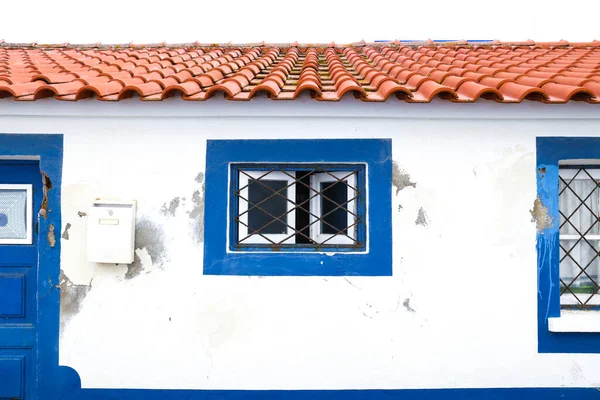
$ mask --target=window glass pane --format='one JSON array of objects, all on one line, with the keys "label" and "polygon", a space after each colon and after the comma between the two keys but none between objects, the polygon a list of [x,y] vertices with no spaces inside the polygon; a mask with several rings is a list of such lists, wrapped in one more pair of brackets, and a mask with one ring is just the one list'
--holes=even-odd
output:
[{"label": "window glass pane", "polygon": [[[571,180],[567,178],[559,181],[559,191],[560,195],[559,200],[561,234],[579,234],[576,232],[591,234],[599,234],[599,225],[597,217],[599,210],[600,191],[595,181],[590,179],[575,179]],[[588,176],[583,172],[579,172],[578,178]]]},{"label": "window glass pane", "polygon": [[[269,180],[261,179],[259,183],[257,180],[251,180],[248,186],[248,198],[249,202],[248,209],[248,216],[249,234],[255,234],[259,233],[266,234],[283,234],[287,232],[287,227],[285,223],[273,217],[278,217],[287,223],[288,214],[286,214],[288,206],[286,198],[288,182],[279,180]],[[279,191],[279,195],[274,193]]]},{"label": "window glass pane", "polygon": [[0,189],[0,239],[27,239],[27,191],[24,189]]},{"label": "window glass pane", "polygon": [[347,233],[348,219],[347,205],[348,195],[348,188],[346,180],[341,182],[322,182],[320,186],[321,196],[321,209],[322,213],[321,232],[325,234],[336,234]]},{"label": "window glass pane", "polygon": [[[571,295],[575,294],[585,302],[588,296],[578,296],[585,294],[589,295],[594,293],[598,290],[595,282],[598,282],[598,271],[599,261],[596,255],[600,248],[597,240],[590,240],[586,241],[582,240],[561,240],[560,258],[563,260],[560,264],[560,274],[562,282],[562,290]],[[570,290],[565,290],[568,285]]]},{"label": "window glass pane", "polygon": [[582,306],[599,304],[600,298],[595,294],[599,291],[600,261],[599,253],[600,249],[599,223],[600,205],[600,190],[593,176],[597,173],[593,168],[566,168],[561,170],[561,176],[559,181],[560,249],[560,280],[561,304]]}]

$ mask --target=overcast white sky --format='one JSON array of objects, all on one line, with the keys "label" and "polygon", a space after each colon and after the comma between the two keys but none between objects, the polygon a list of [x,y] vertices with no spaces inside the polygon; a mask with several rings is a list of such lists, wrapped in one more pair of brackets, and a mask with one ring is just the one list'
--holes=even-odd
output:
[{"label": "overcast white sky", "polygon": [[407,39],[484,39],[553,41],[557,40],[582,41],[600,40],[600,0],[545,1],[535,0],[474,0],[452,1],[433,0],[393,1],[371,0],[353,1],[296,0],[292,1],[274,0],[247,1],[231,0],[140,1],[136,0],[0,0],[0,38],[8,42],[71,43],[108,43],[199,42],[290,42],[319,43]]}]

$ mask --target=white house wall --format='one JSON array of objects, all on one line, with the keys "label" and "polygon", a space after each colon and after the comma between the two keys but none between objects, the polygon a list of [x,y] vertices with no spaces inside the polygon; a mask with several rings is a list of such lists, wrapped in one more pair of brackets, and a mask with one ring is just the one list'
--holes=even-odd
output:
[{"label": "white house wall", "polygon": [[[489,104],[458,105],[442,103],[412,105],[396,102],[369,105],[353,99],[335,104],[316,103],[309,100],[281,103],[259,98],[246,105],[218,100],[201,103],[186,103],[176,100],[147,104],[135,99],[111,105],[92,100],[70,104],[51,100],[32,103],[0,102],[0,131],[7,133],[64,133],[64,154],[62,199],[62,247],[60,364],[76,368],[86,388],[296,389],[599,386],[600,355],[537,354],[536,226],[530,213],[536,196],[535,136],[591,136],[600,134],[600,123],[595,106],[584,104],[551,107],[535,104],[513,106]],[[244,138],[373,138],[393,138],[393,277],[262,277],[206,276],[202,275],[203,231],[204,193],[205,148],[207,139]],[[86,212],[95,198],[137,199],[136,262],[130,266],[90,264],[86,259]]]}]

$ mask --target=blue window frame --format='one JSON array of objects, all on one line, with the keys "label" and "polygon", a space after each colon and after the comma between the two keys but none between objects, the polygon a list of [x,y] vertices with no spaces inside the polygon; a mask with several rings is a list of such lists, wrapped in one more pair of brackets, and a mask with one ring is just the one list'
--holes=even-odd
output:
[{"label": "blue window frame", "polygon": [[[576,210],[577,206],[566,212],[564,203],[559,207],[559,197],[563,203],[562,196],[565,190],[571,190],[567,187],[577,173],[588,173],[584,170],[591,166],[598,169],[597,163],[600,158],[600,138],[591,138],[542,137],[537,139],[537,183],[538,205],[543,221],[538,221],[537,245],[538,261],[538,351],[542,353],[600,353],[600,332],[550,332],[550,320],[561,317],[561,313],[569,313],[569,302],[564,300],[565,295],[575,298],[581,291],[571,290],[567,287],[574,281],[565,279],[564,272],[561,280],[561,261],[576,264],[577,258],[568,254],[573,245],[567,243],[571,240],[578,241],[564,227],[570,224],[575,231],[579,230],[576,223],[571,223],[567,220]],[[580,302],[578,306],[586,313],[592,313],[600,319],[600,312]],[[587,195],[583,195],[581,200],[586,200]],[[590,173],[591,183],[594,181]],[[588,206],[591,213],[593,207]],[[572,189],[574,196],[577,191]],[[579,240],[583,243],[589,240]]]},{"label": "blue window frame", "polygon": [[321,276],[344,275],[387,276],[392,274],[391,183],[391,141],[386,139],[315,139],[311,140],[209,140],[207,144],[204,273],[220,275],[306,275]]}]

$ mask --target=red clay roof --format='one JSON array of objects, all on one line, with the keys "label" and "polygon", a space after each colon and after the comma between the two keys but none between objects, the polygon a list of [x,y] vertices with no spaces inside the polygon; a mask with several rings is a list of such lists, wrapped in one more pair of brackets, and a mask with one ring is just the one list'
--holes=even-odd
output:
[{"label": "red clay roof", "polygon": [[407,102],[428,102],[437,97],[455,102],[472,102],[483,99],[506,103],[520,102],[525,99],[553,103],[564,103],[572,99],[600,104],[600,42],[578,43],[559,42],[553,43],[502,43],[498,42],[410,43],[397,41],[382,43],[357,43],[346,45],[306,45],[290,44],[204,45],[200,44],[129,46],[75,45],[47,46],[8,44],[0,43],[0,98],[31,100],[47,97],[71,101],[94,96],[99,100],[116,101],[138,94],[141,100],[160,100],[178,94],[185,100],[207,100],[220,91],[230,100],[249,100],[261,94],[277,100],[290,100],[307,90],[316,100],[337,101],[349,93],[364,101],[384,101],[393,96]]}]

